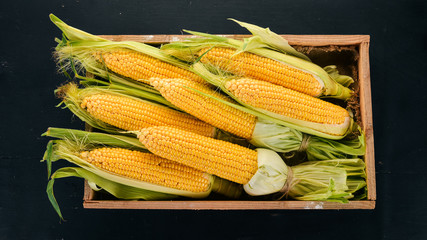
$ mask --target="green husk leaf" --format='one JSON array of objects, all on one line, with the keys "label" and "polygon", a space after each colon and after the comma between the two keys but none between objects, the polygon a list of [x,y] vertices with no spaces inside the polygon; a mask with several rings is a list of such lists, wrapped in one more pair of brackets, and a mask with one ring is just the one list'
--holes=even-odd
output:
[{"label": "green husk leaf", "polygon": [[278,154],[271,150],[258,148],[258,170],[247,184],[243,186],[245,191],[250,195],[255,196],[275,193],[280,199],[284,195],[297,200],[314,201],[329,201],[345,203],[350,199],[354,197],[353,193],[366,186],[365,163],[360,159],[337,159],[321,161],[309,161],[289,168],[283,161]]},{"label": "green husk leaf", "polygon": [[345,203],[350,199],[354,197],[353,193],[354,193],[366,185],[365,163],[360,159],[332,159],[334,160],[314,161],[310,161],[291,167],[293,172],[291,187],[288,193],[290,197],[298,200],[313,201],[333,201]]},{"label": "green husk leaf", "polygon": [[358,126],[360,135],[354,138],[346,139],[335,141],[327,139],[314,136],[310,137],[306,150],[308,160],[325,160],[329,159],[352,158],[356,158],[364,155],[366,151],[365,136],[362,130]]},{"label": "green husk leaf", "polygon": [[81,40],[100,41],[106,41],[108,40],[102,38],[85,32],[67,25],[61,20],[53,14],[49,15],[51,21],[59,28],[68,39],[75,40]]},{"label": "green husk leaf", "polygon": [[[72,129],[60,128],[55,128],[51,127],[41,136],[46,136],[53,137],[61,139],[79,142],[83,145],[93,145],[112,146],[143,151],[147,149],[137,138],[120,135],[109,134],[85,131]],[[45,154],[46,157],[50,154]],[[50,156],[53,156],[51,152]]]},{"label": "green husk leaf", "polygon": [[288,167],[277,153],[273,151],[268,149],[258,148],[257,151],[258,168],[256,172],[249,181],[248,183],[243,186],[243,187],[247,194],[254,196],[266,195],[278,192],[282,189],[286,182],[289,176]]},{"label": "green husk leaf", "polygon": [[[159,192],[150,191],[126,185],[121,184],[99,176],[86,169],[78,167],[66,167],[58,169],[52,176],[51,179],[48,183],[47,187],[46,192],[51,203],[53,207],[59,216],[61,220],[64,220],[58,204],[53,192],[53,187],[55,179],[70,177],[76,177],[83,178],[91,182],[105,190],[114,196],[121,199],[132,200],[142,199],[145,200],[162,200],[173,199],[177,197],[176,195],[168,194],[163,193]],[[93,190],[97,191],[99,188],[94,187]]]},{"label": "green husk leaf", "polygon": [[251,137],[250,142],[253,146],[260,147],[271,149],[277,152],[285,152],[285,153],[299,150],[300,148],[303,137],[302,133],[294,129],[281,125],[262,119],[258,119]]},{"label": "green husk leaf", "polygon": [[275,50],[301,58],[308,61],[311,61],[307,56],[297,51],[292,47],[289,44],[287,40],[277,34],[273,32],[268,28],[262,28],[258,26],[251,24],[243,22],[230,18],[228,19],[231,20],[237,23],[248,30],[255,36],[259,37],[263,42]]},{"label": "green husk leaf", "polygon": [[330,65],[323,68],[329,75],[333,80],[342,85],[345,87],[349,87],[354,81],[352,77],[345,75],[338,74],[340,73],[335,65]]},{"label": "green husk leaf", "polygon": [[61,212],[58,204],[54,195],[53,188],[54,183],[54,179],[52,179],[48,182],[47,186],[46,191],[48,198],[51,203],[52,206],[57,213],[59,215],[60,219],[64,221],[64,219]]},{"label": "green husk leaf", "polygon": [[51,175],[52,163],[52,156],[54,140],[50,140],[47,145],[47,147],[42,161],[46,161],[47,171],[47,178],[49,179]]},{"label": "green husk leaf", "polygon": [[356,158],[365,154],[365,138],[363,133],[359,126],[360,135],[353,138],[347,138],[340,140],[332,140],[310,135],[306,135],[297,130],[262,119],[258,119],[254,129],[250,143],[257,147],[262,147],[271,149],[277,152],[287,153],[295,151],[307,153],[307,159],[311,161],[318,160],[322,160],[346,158]]}]

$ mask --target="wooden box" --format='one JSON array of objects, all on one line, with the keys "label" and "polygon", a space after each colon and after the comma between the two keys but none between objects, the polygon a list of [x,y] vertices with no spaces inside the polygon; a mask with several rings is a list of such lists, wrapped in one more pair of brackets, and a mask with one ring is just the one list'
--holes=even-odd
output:
[{"label": "wooden box", "polygon": [[[354,87],[359,89],[360,112],[358,117],[366,134],[366,152],[365,156],[368,194],[366,200],[354,201],[344,204],[331,202],[282,200],[278,201],[240,200],[224,200],[218,199],[194,200],[189,199],[181,200],[153,201],[130,201],[118,200],[111,196],[105,196],[93,191],[85,181],[83,208],[104,209],[181,209],[194,210],[209,209],[213,210],[278,209],[375,209],[376,192],[374,148],[373,128],[369,62],[369,35],[282,35],[298,50],[307,53],[314,62],[322,66],[327,65],[335,65],[347,75],[352,75],[356,82]],[[103,35],[104,38],[116,41],[122,41],[126,40],[143,42],[156,45],[181,40],[190,36],[187,35]],[[246,35],[221,35],[238,39],[250,36]]]}]

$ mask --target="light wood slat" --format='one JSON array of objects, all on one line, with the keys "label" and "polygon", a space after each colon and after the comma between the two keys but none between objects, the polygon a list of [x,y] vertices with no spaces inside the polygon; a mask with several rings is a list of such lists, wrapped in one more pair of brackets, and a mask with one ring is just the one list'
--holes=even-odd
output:
[{"label": "light wood slat", "polygon": [[375,209],[375,201],[351,201],[345,204],[331,202],[309,201],[169,201],[123,201],[111,200],[105,201],[89,200],[84,202],[84,207],[94,209],[175,209],[198,210],[259,210],[302,209],[310,210],[313,209],[319,210],[346,209]]},{"label": "light wood slat", "polygon": [[361,114],[363,125],[363,129],[365,133],[366,137],[366,150],[365,159],[367,176],[368,194],[368,200],[376,200],[376,185],[375,172],[374,149],[373,120],[372,107],[371,90],[371,86],[369,66],[369,40],[360,44],[360,50],[359,67],[359,71],[360,97],[359,95],[360,103]]},{"label": "light wood slat", "polygon": [[[288,40],[291,45],[300,45],[317,46],[340,45],[357,45],[363,42],[369,41],[369,36],[365,35],[280,35]],[[159,44],[183,40],[186,38],[197,37],[190,35],[98,35],[101,37],[114,41],[134,41],[147,43],[152,44]],[[249,37],[252,35],[218,35],[220,36],[231,37],[236,39],[240,39]]]}]

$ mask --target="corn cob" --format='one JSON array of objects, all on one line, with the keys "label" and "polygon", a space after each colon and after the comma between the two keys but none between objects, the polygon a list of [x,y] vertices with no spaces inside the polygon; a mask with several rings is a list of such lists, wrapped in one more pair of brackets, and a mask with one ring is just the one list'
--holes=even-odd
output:
[{"label": "corn cob", "polygon": [[231,48],[219,47],[212,48],[206,48],[199,51],[195,56],[200,57],[200,61],[205,64],[209,64],[218,67],[223,70],[230,72],[237,76],[246,77],[269,82],[278,85],[303,93],[313,96],[321,96],[323,87],[324,87],[323,82],[314,75],[308,72],[278,61],[248,52],[244,52],[236,54],[236,50]]},{"label": "corn cob", "polygon": [[205,136],[214,136],[215,131],[214,127],[189,115],[152,102],[133,97],[116,91],[93,87],[78,89],[75,84],[70,83],[57,89],[57,93],[63,97],[65,105],[80,118],[92,126],[110,132],[118,132],[122,130],[132,131],[152,126],[169,125],[195,132]]},{"label": "corn cob", "polygon": [[[151,152],[162,157],[176,161],[185,165],[190,166],[205,172],[210,173],[235,182],[243,184],[246,192],[251,195],[264,195],[283,191],[298,199],[311,200],[331,200],[344,202],[353,197],[353,193],[365,186],[363,161],[359,159],[347,160],[313,161],[298,167],[294,171],[283,162],[279,155],[273,151],[261,148],[253,150],[227,142],[202,136],[171,127],[151,127],[140,131],[137,135],[141,143]],[[352,176],[352,180],[347,180],[347,176]]]},{"label": "corn cob", "polygon": [[225,87],[230,93],[244,103],[254,107],[255,108],[259,108],[291,118],[306,122],[331,125],[340,125],[349,122],[349,113],[344,108],[308,95],[269,83],[248,78],[241,78],[239,79],[234,79],[226,82]]}]

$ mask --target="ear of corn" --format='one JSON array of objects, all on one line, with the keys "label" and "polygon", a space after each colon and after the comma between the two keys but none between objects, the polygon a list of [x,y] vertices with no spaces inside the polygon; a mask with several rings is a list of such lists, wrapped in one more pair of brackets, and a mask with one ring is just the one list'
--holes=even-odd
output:
[{"label": "ear of corn", "polygon": [[[200,193],[192,193],[188,191],[184,191],[161,186],[151,183],[141,181],[123,176],[103,170],[95,166],[81,157],[80,149],[86,149],[82,147],[82,146],[75,142],[67,140],[68,141],[57,140],[54,146],[52,154],[53,160],[50,161],[56,161],[60,159],[64,159],[71,162],[88,171],[98,176],[103,179],[107,179],[111,182],[115,182],[124,185],[126,185],[147,191],[152,191],[162,193],[160,196],[165,194],[180,195],[195,197],[204,197],[208,195],[208,192]],[[104,187],[101,182],[95,182],[96,186]],[[129,197],[120,196],[122,197],[120,198],[129,199]],[[148,199],[153,199],[158,197],[152,198],[150,195]],[[52,178],[56,178],[54,173]],[[145,199],[142,195],[140,198]]]},{"label": "ear of corn", "polygon": [[[241,86],[233,86],[230,82],[233,78],[211,73],[202,63],[197,63],[193,65],[194,70],[207,81],[214,85],[219,87],[229,96],[242,105],[238,105],[218,99],[217,100],[246,112],[250,113],[258,117],[310,134],[329,139],[341,139],[354,130],[355,124],[353,120],[345,110],[339,108],[338,120],[327,120],[330,122],[323,122],[318,120],[314,121],[292,116],[294,114],[300,112],[305,108],[310,109],[310,105],[313,112],[320,117],[317,108],[322,108],[327,105],[331,105],[319,99],[286,89],[276,85],[251,79],[249,81],[254,82],[249,84],[241,84]],[[290,107],[295,109],[293,113],[289,115],[284,115],[279,112],[272,111],[277,103],[282,110]],[[251,88],[255,89],[257,96],[250,97],[254,94],[250,93]],[[290,106],[283,105],[286,97]],[[269,97],[269,101],[261,102],[265,97]],[[264,86],[262,92],[257,86]],[[266,105],[261,106],[256,101]],[[293,93],[286,96],[288,91]],[[263,98],[258,96],[265,94]],[[307,99],[307,101],[302,101],[302,99]],[[243,94],[239,94],[245,91],[247,91]],[[206,96],[208,94],[200,93]],[[215,98],[213,95],[209,97]]]},{"label": "ear of corn", "polygon": [[94,127],[110,132],[119,132],[123,130],[129,130],[127,131],[138,130],[147,127],[159,125],[170,125],[196,132],[206,136],[213,136],[215,131],[214,127],[187,114],[157,104],[120,93],[116,91],[92,87],[90,88],[78,89],[76,85],[72,84],[62,86],[58,93],[63,95],[65,105],[75,114],[84,121]]},{"label": "ear of corn", "polygon": [[288,167],[282,160],[278,154],[271,150],[261,148],[252,150],[226,142],[201,136],[196,134],[169,127],[153,127],[141,130],[138,134],[139,141],[153,153],[168,159],[173,159],[181,163],[238,183],[244,184],[244,188],[247,193],[254,196],[270,194],[285,191],[293,198],[308,200],[324,200],[344,202],[353,197],[355,192],[366,186],[363,160],[357,159],[350,160],[344,159],[338,159],[327,161],[311,161],[296,167]]},{"label": "ear of corn", "polygon": [[309,128],[324,133],[339,136],[343,136],[347,131],[350,125],[350,115],[345,109],[337,105],[282,87],[269,83],[252,79],[244,78],[242,79],[234,79],[227,82],[224,87],[241,102],[252,107],[258,111],[269,114],[273,114],[281,118],[285,121]]},{"label": "ear of corn", "polygon": [[[192,38],[185,41],[172,43],[164,45],[161,48],[164,52],[186,61],[196,62],[200,59],[203,59],[204,54],[215,48],[226,48],[235,50],[234,56],[240,59],[239,54],[246,52],[257,55],[259,57],[267,58],[283,64],[284,69],[294,68],[300,71],[299,73],[305,72],[311,74],[314,80],[315,78],[322,87],[320,95],[313,91],[314,96],[324,96],[346,100],[352,95],[352,91],[333,80],[323,68],[304,59],[283,53],[283,51],[277,51],[277,47],[271,47],[271,42],[266,41],[267,36],[264,39],[259,36],[254,36],[243,41],[192,31],[185,31],[191,34],[203,37],[202,39],[198,38]],[[237,68],[236,72],[241,74],[242,69],[237,69],[242,65],[239,63],[229,66],[224,70],[228,70]],[[223,58],[224,64],[230,63],[231,58]],[[296,84],[297,88],[304,85],[304,81],[300,84]],[[251,62],[250,57],[246,64],[250,66]],[[204,52],[199,52],[203,49],[209,49]],[[267,68],[271,66],[264,65],[263,68]],[[315,85],[311,88],[317,88]]]},{"label": "ear of corn", "polygon": [[[52,14],[50,16],[51,20],[56,26],[62,30],[64,37],[62,41],[58,40],[59,44],[56,48],[55,54],[58,62],[65,70],[71,67],[73,68],[77,65],[79,68],[83,68],[88,72],[103,78],[118,82],[125,82],[131,79],[141,82],[147,82],[146,80],[151,77],[178,77],[187,78],[201,83],[205,83],[202,79],[195,74],[189,71],[188,65],[180,61],[161,52],[158,48],[142,43],[129,41],[117,42],[107,40],[82,31],[66,24]],[[76,69],[75,73],[79,72]]]},{"label": "ear of corn", "polygon": [[[180,164],[174,164],[175,161],[171,162],[168,160],[160,160],[152,154],[147,155],[148,151],[146,148],[137,138],[119,135],[84,131],[80,130],[59,128],[50,128],[41,136],[47,136],[62,139],[60,140],[54,140],[49,143],[43,159],[47,160],[48,172],[51,167],[50,164],[59,159],[60,155],[54,154],[58,151],[53,151],[52,142],[57,145],[56,149],[63,149],[72,151],[76,155],[84,160],[101,169],[108,170],[106,167],[113,167],[112,170],[117,170],[117,167],[123,167],[122,171],[127,174],[118,174],[123,175],[129,174],[126,165],[129,165],[131,171],[133,165],[143,165],[145,162],[138,162],[140,158],[152,158],[155,160],[147,160],[149,164],[154,164],[153,168],[157,168],[162,173],[168,172],[177,174],[180,171],[187,171],[191,174],[194,170],[190,169],[186,166],[180,166]],[[224,179],[214,178],[212,183],[212,191],[226,196],[232,198],[238,197],[240,193],[239,187],[235,184],[229,182]],[[109,156],[109,160],[104,164],[103,157]],[[183,172],[181,177],[186,178],[186,174]],[[129,156],[129,158],[122,158],[122,156]],[[163,172],[162,164],[165,168]],[[113,151],[108,150],[113,148]],[[107,162],[110,160],[114,162]],[[127,176],[132,178],[130,175]]]},{"label": "ear of corn", "polygon": [[[206,173],[170,160],[164,159],[150,153],[137,151],[108,145],[119,141],[119,145],[126,146],[124,141],[125,137],[120,136],[116,139],[110,135],[105,138],[99,138],[96,133],[86,132],[87,136],[83,138],[82,131],[68,129],[67,133],[60,135],[60,131],[56,131],[56,135],[65,140],[58,140],[50,141],[43,159],[49,165],[57,160],[64,159],[80,167],[65,167],[57,170],[50,178],[47,189],[48,196],[54,208],[62,219],[62,215],[53,193],[53,185],[55,179],[74,176],[86,179],[92,189],[96,191],[103,189],[120,199],[139,199],[150,200],[169,199],[181,196],[195,198],[203,198],[209,195],[211,191],[233,198],[239,197],[241,192],[240,186],[223,179],[218,178]],[[132,144],[127,144],[132,147]]]}]

